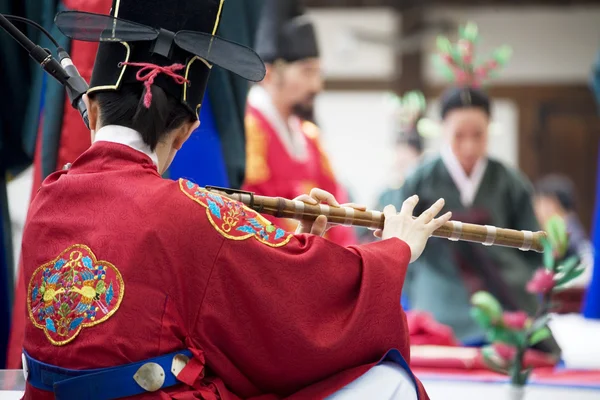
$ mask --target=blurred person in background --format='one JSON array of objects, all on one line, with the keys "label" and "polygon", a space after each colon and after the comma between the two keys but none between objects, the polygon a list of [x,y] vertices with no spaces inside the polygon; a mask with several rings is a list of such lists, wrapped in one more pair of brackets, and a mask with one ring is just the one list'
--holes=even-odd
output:
[{"label": "blurred person in background", "polygon": [[[267,65],[267,75],[263,82],[252,87],[249,93],[246,120],[247,157],[246,176],[243,189],[262,195],[283,197],[290,199],[307,192],[313,187],[319,187],[333,194],[343,203],[347,202],[348,196],[344,189],[336,180],[328,158],[321,145],[319,128],[313,123],[315,99],[323,89],[323,83],[320,56],[314,25],[304,14],[303,6],[296,0],[266,0],[255,43],[256,50]],[[341,245],[349,245],[357,242],[355,231],[344,227],[335,227],[326,233],[327,238]],[[278,220],[270,218],[289,231],[296,229],[297,222],[292,220]]]},{"label": "blurred person in background", "polygon": [[[390,107],[397,127],[394,136],[392,167],[388,174],[388,187],[380,193],[375,210],[382,210],[389,204],[399,204],[401,195],[401,187],[406,177],[419,164],[424,148],[423,140],[418,128],[418,123],[426,109],[425,99],[421,92],[414,91],[406,93],[402,98],[392,93],[386,100],[386,105]],[[362,229],[358,232],[362,243],[371,242],[375,240],[370,230]]]},{"label": "blurred person in background", "polygon": [[557,216],[564,220],[569,236],[569,246],[566,254],[565,259],[573,256],[577,256],[582,264],[586,267],[585,273],[571,283],[572,286],[585,287],[590,283],[593,264],[593,248],[588,236],[584,229],[576,212],[576,200],[574,183],[568,177],[561,175],[549,175],[544,177],[535,183],[535,191],[534,206],[536,214],[542,228],[546,227],[548,222],[552,217]]},{"label": "blurred person in background", "polygon": [[[416,193],[424,204],[431,204],[436,196],[443,195],[446,200],[446,209],[453,211],[454,219],[463,222],[522,230],[537,231],[539,227],[532,205],[531,186],[524,176],[487,155],[488,126],[490,122],[490,100],[481,90],[466,87],[449,89],[442,98],[442,122],[445,145],[439,156],[421,164],[402,186],[400,201]],[[469,314],[471,295],[480,290],[487,290],[496,296],[506,309],[534,312],[537,305],[535,297],[525,292],[525,285],[542,261],[540,255],[534,252],[522,252],[516,249],[497,247],[485,248],[478,244],[438,240],[431,243],[421,259],[409,268],[405,293],[412,308],[431,312],[439,322],[451,326],[460,340],[467,343],[476,343],[483,339],[483,333]]]},{"label": "blurred person in background", "polygon": [[[465,60],[473,60],[473,35],[460,39],[457,51],[450,49],[451,43],[440,47],[442,59],[454,68],[458,65],[465,66],[463,70],[455,71],[456,84],[442,95],[441,108],[442,132],[445,144],[439,155],[419,165],[412,175],[407,178],[402,188],[401,201],[417,193],[424,208],[440,197],[446,200],[445,210],[453,212],[453,219],[462,222],[536,232],[540,228],[533,209],[531,184],[521,173],[488,156],[488,129],[491,122],[491,100],[479,87],[490,72],[476,67]],[[453,328],[457,338],[466,344],[476,345],[485,343],[484,333],[471,316],[470,296],[482,289],[493,294],[506,310],[521,310],[533,315],[539,305],[536,297],[526,291],[526,285],[542,262],[541,254],[497,246],[486,247],[468,242],[453,242],[445,240],[434,240],[421,258],[409,267],[404,291],[412,310],[431,312],[436,320]],[[503,64],[508,58],[506,49],[494,54],[494,69]],[[546,351],[559,352],[558,347],[551,339],[540,344],[539,348]],[[476,30],[468,25],[464,32]],[[456,56],[463,60],[451,60]]]},{"label": "blurred person in background", "polygon": [[418,123],[422,118],[426,108],[425,98],[421,92],[414,91],[406,93],[402,98],[392,95],[389,101],[392,105],[396,122],[398,126],[395,137],[394,156],[394,162],[389,175],[391,177],[388,188],[383,191],[379,197],[377,209],[382,210],[387,204],[398,204],[400,196],[400,189],[405,179],[409,174],[417,165],[421,159],[424,149],[423,139],[418,127]]}]

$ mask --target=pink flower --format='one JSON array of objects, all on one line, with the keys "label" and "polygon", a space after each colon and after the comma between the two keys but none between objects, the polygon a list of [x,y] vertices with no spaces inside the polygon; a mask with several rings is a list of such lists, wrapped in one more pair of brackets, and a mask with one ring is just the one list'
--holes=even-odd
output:
[{"label": "pink flower", "polygon": [[539,268],[535,273],[532,279],[528,282],[527,286],[527,290],[531,293],[546,294],[552,290],[554,286],[554,274],[551,272],[543,268]]},{"label": "pink flower", "polygon": [[509,345],[502,343],[496,343],[492,345],[494,346],[493,347],[496,352],[503,360],[508,361],[513,359],[516,353],[516,349],[513,347]]},{"label": "pink flower", "polygon": [[524,330],[529,320],[528,314],[522,311],[517,312],[504,312],[502,319],[503,324],[507,327],[514,330]]}]

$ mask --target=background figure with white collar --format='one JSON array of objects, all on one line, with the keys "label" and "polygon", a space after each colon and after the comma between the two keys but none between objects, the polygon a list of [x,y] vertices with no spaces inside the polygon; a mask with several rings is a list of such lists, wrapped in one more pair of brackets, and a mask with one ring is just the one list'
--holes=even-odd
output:
[{"label": "background figure with white collar", "polygon": [[[441,46],[443,59],[451,66],[457,79],[456,86],[447,90],[441,97],[441,110],[442,130],[445,142],[440,155],[422,163],[406,180],[401,190],[401,201],[415,194],[419,196],[422,208],[442,195],[446,200],[446,211],[452,211],[454,220],[520,230],[537,231],[539,227],[532,204],[532,186],[521,173],[487,156],[488,130],[491,120],[491,100],[478,86],[486,75],[467,60],[474,59],[469,43],[462,46],[462,64],[451,59],[450,53],[442,51],[450,45],[446,40],[447,46]],[[410,266],[404,292],[412,309],[431,312],[436,320],[453,328],[457,338],[467,344],[478,344],[485,340],[483,333],[470,314],[470,296],[481,289],[491,292],[507,310],[522,310],[532,314],[538,305],[535,296],[526,292],[526,283],[542,263],[542,257],[534,252],[522,252],[516,249],[497,247],[492,248],[470,243],[441,241],[433,241],[425,251],[422,258]],[[506,58],[494,65],[502,65]]]},{"label": "background figure with white collar", "polygon": [[[307,17],[299,0],[267,0],[264,4],[255,42],[256,50],[267,66],[266,78],[250,90],[245,123],[247,147],[246,174],[243,189],[263,195],[293,198],[307,192],[313,187],[319,187],[333,194],[342,204],[348,201],[348,194],[336,180],[328,158],[321,145],[319,128],[313,123],[315,98],[323,89],[323,81],[320,56],[314,25]],[[325,236],[332,241],[344,246],[358,243],[354,230],[345,227],[333,227]],[[269,218],[290,232],[296,230],[297,222],[293,220],[277,220]]]}]

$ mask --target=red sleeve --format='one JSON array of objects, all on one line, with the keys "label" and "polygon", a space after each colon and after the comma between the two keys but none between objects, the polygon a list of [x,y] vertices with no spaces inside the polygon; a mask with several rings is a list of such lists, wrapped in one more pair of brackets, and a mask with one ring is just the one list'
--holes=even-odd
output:
[{"label": "red sleeve", "polygon": [[406,243],[397,239],[345,248],[313,235],[294,235],[285,246],[272,247],[257,240],[225,241],[214,267],[198,320],[198,337],[209,367],[235,392],[245,397],[262,393],[271,393],[286,396],[333,375],[359,366],[376,362],[391,348],[397,348],[409,362],[409,338],[405,315],[400,305],[400,296],[411,251]]}]

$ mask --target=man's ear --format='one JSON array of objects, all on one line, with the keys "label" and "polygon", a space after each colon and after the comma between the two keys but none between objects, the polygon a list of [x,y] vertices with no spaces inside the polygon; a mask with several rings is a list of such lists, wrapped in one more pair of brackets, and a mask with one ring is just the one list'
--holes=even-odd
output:
[{"label": "man's ear", "polygon": [[191,123],[186,123],[181,127],[173,141],[173,149],[180,150],[184,143],[188,140],[191,135],[200,125],[200,121],[196,120],[195,122]]},{"label": "man's ear", "polygon": [[286,64],[283,60],[278,60],[273,63],[266,64],[266,74],[265,78],[262,82],[269,84],[273,84],[277,86],[280,85],[283,78],[283,74],[286,68]]},{"label": "man's ear", "polygon": [[94,101],[90,101],[90,100],[87,94],[83,94],[83,100],[85,104],[88,111],[89,124],[90,124],[89,128],[93,131],[96,131],[98,127],[98,120],[99,112],[97,103]]}]

